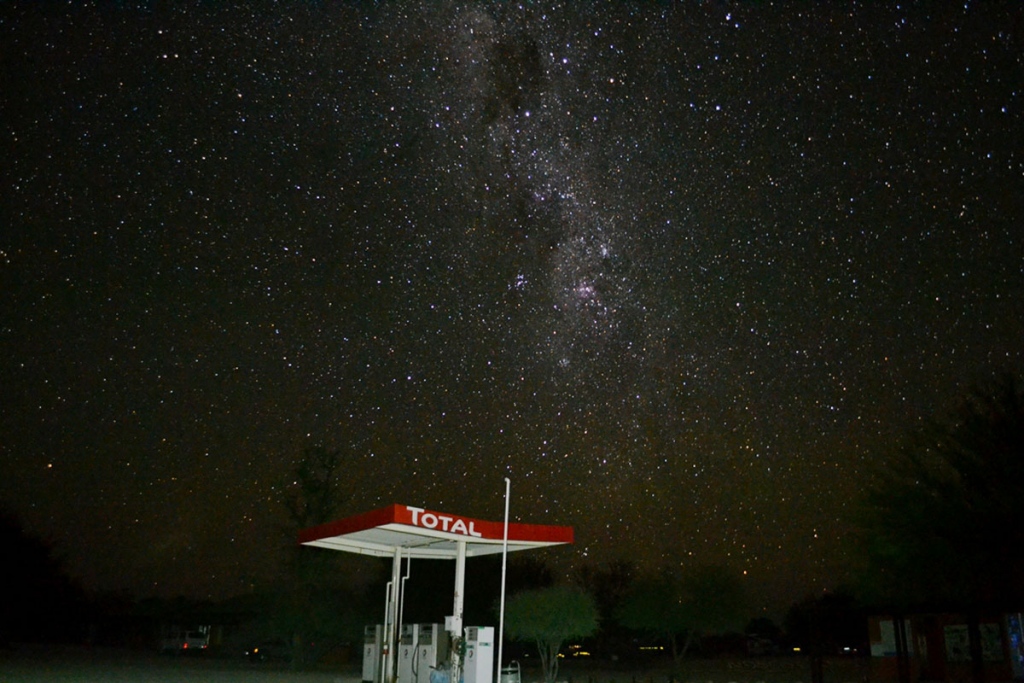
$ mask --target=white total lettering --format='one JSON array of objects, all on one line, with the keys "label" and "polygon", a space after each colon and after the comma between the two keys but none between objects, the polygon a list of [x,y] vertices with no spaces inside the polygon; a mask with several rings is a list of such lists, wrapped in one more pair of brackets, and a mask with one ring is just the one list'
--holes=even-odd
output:
[{"label": "white total lettering", "polygon": [[424,509],[407,506],[407,508],[412,514],[412,523],[414,526],[419,524],[418,518],[420,513],[424,512]]},{"label": "white total lettering", "polygon": [[427,512],[421,508],[406,506],[412,516],[412,525],[432,529],[436,529],[440,523],[442,530],[446,532],[457,533],[474,537],[482,537],[481,533],[476,531],[474,521],[469,521],[467,527],[467,520]]}]

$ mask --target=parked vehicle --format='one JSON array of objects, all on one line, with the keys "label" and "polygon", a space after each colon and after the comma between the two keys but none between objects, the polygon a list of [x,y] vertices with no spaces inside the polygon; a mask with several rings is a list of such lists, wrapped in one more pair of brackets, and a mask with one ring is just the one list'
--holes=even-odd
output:
[{"label": "parked vehicle", "polygon": [[160,645],[161,652],[174,654],[175,653],[182,654],[188,652],[200,652],[208,648],[210,637],[210,626],[204,625],[185,628],[174,626],[167,627],[162,630]]}]

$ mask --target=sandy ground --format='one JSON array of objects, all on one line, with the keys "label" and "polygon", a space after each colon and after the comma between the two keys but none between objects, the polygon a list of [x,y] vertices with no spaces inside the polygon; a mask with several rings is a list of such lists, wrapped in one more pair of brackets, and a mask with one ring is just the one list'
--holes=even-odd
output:
[{"label": "sandy ground", "polygon": [[[337,666],[331,670],[295,672],[280,664],[254,664],[236,659],[220,659],[213,657],[174,657],[120,650],[72,648],[59,649],[19,648],[0,652],[0,683],[361,683],[360,667],[356,664]],[[806,658],[780,657],[701,660],[690,660],[672,677],[668,668],[603,664],[595,661],[563,661],[557,680],[567,683],[753,683],[811,683],[810,663]],[[869,680],[869,662],[858,657],[827,660],[824,669],[824,683],[864,683]],[[536,683],[540,677],[540,671],[528,665],[522,672],[522,683]]]},{"label": "sandy ground", "polygon": [[[569,683],[811,683],[811,666],[809,658],[797,656],[776,657],[730,657],[711,659],[694,658],[685,661],[676,673],[668,667],[662,666],[623,665],[609,666],[593,661],[564,660],[558,672],[558,680]],[[826,659],[823,667],[824,683],[864,683],[870,679],[869,659],[861,657],[836,657]],[[541,676],[532,674],[527,668],[522,675],[522,683],[534,683]]]},{"label": "sandy ground", "polygon": [[123,650],[96,648],[20,648],[0,652],[0,683],[361,683],[360,668],[353,666],[339,667],[337,671],[292,672],[286,665],[251,663],[238,659],[224,659],[202,656],[166,656]]},{"label": "sandy ground", "polygon": [[[597,662],[565,662],[560,668],[558,679],[569,683],[812,683],[810,660],[804,657],[759,657],[751,658],[693,659],[684,662],[675,674],[667,667],[620,666],[614,667],[603,666]],[[845,657],[826,660],[823,667],[824,683],[864,683],[870,679],[870,659]],[[529,671],[523,671],[523,683],[533,683],[539,676],[531,676]]]}]

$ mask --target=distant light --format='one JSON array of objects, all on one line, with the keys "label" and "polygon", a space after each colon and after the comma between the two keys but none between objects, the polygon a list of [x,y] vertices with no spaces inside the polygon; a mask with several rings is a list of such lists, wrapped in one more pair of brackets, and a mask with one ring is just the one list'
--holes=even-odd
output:
[{"label": "distant light", "polygon": [[793,652],[800,652],[801,650],[801,648],[797,646],[798,647],[793,647]]}]

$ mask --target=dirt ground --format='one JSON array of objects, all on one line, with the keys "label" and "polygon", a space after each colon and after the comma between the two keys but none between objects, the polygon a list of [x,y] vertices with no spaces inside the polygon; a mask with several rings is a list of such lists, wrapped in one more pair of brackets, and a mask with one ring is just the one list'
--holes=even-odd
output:
[{"label": "dirt ground", "polygon": [[341,667],[334,671],[293,672],[284,664],[251,663],[239,658],[159,655],[128,650],[97,648],[59,648],[20,647],[0,652],[0,683],[360,683],[361,671],[356,665]]},{"label": "dirt ground", "polygon": [[[807,657],[790,656],[786,657],[768,657],[701,659],[692,659],[684,662],[676,673],[666,666],[610,666],[590,661],[566,661],[560,667],[558,679],[567,683],[806,683],[812,682],[811,662]],[[828,658],[823,664],[824,683],[865,683],[870,680],[869,660],[861,657]],[[522,675],[523,683],[533,683],[541,676],[527,668]]]},{"label": "dirt ground", "polygon": [[[296,673],[283,664],[253,664],[242,660],[199,656],[178,657],[111,649],[62,648],[19,648],[0,652],[0,683],[361,683],[359,663],[337,666],[330,669]],[[561,664],[558,680],[567,683],[811,683],[810,661],[800,657],[777,658],[695,659],[685,663],[674,676],[667,667],[602,663],[590,660],[567,660]],[[869,680],[868,660],[861,658],[839,658],[825,661],[824,683],[864,683]],[[540,669],[527,665],[522,670],[522,683],[536,683],[540,678]]]}]

